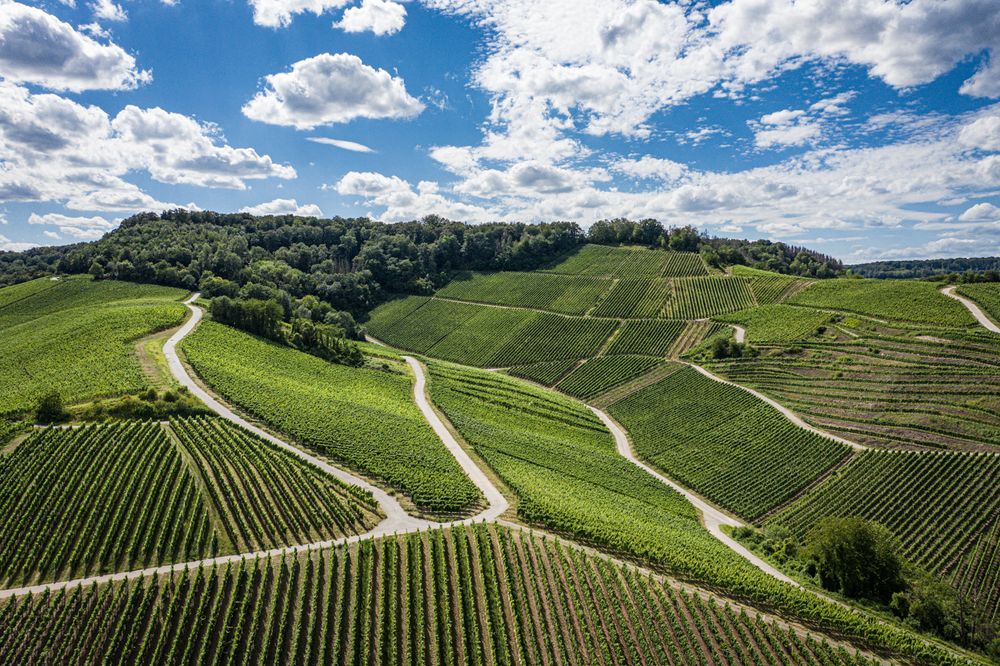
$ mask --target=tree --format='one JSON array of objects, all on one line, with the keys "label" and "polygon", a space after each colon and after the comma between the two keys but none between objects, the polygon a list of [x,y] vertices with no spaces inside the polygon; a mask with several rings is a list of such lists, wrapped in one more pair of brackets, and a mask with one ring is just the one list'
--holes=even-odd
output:
[{"label": "tree", "polygon": [[905,583],[897,539],[884,527],[876,523],[852,517],[843,518],[827,517],[820,521],[807,535],[804,556],[814,565],[822,586],[826,589],[838,592],[852,598],[867,598],[887,603],[894,593],[904,589]]},{"label": "tree", "polygon": [[65,409],[61,395],[56,391],[52,391],[41,398],[36,411],[36,419],[38,423],[47,424],[62,421],[68,417],[68,413]]}]

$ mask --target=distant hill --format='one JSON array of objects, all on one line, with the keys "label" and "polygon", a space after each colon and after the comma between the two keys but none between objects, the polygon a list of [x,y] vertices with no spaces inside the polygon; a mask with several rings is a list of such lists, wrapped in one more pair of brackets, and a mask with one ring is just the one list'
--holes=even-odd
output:
[{"label": "distant hill", "polygon": [[[982,257],[978,258],[958,258],[919,260],[881,261],[846,266],[851,273],[868,278],[881,278],[914,279],[939,277],[969,272],[976,273],[984,273],[992,271],[1000,276],[1000,257]],[[997,281],[997,276],[991,279],[985,276],[988,281]]]}]

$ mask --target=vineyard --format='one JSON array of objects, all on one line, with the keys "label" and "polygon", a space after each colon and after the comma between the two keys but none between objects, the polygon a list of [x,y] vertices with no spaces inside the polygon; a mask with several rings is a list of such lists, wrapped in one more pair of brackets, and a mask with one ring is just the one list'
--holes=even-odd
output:
[{"label": "vineyard", "polygon": [[436,297],[459,300],[546,310],[564,314],[584,315],[612,284],[611,280],[586,276],[533,273],[502,272],[493,274],[466,274],[457,276],[443,288],[436,293]]},{"label": "vineyard", "polygon": [[788,499],[849,453],[848,447],[799,428],[770,406],[741,389],[714,381],[690,368],[685,368],[611,406],[609,412],[631,433],[637,453],[666,474],[737,514],[752,520]]},{"label": "vineyard", "polygon": [[483,367],[506,367],[558,360],[579,359],[595,355],[619,323],[615,319],[577,318],[527,310],[515,310],[432,299],[406,313],[408,309],[400,305],[403,301],[393,301],[388,309],[376,309],[367,325],[373,336],[397,347],[454,362]]},{"label": "vineyard", "polygon": [[975,325],[975,321],[969,312],[958,302],[940,293],[936,283],[916,281],[858,279],[832,279],[815,282],[789,299],[788,303],[832,310],[852,312],[880,319],[958,327]]},{"label": "vineyard", "polygon": [[754,298],[748,279],[721,276],[680,279],[673,281],[673,298],[667,303],[666,316],[677,319],[700,319],[727,312],[739,311],[754,306]]},{"label": "vineyard", "polygon": [[748,278],[755,300],[759,304],[774,304],[781,303],[795,293],[810,285],[812,281],[792,277],[770,272],[737,265],[732,268],[732,276]]},{"label": "vineyard", "polygon": [[697,590],[678,589],[656,578],[548,540],[505,528],[482,526],[393,537],[290,557],[242,560],[224,568],[200,569],[164,579],[142,579],[15,600],[0,607],[0,663],[75,662],[230,664],[521,664],[525,663],[686,664],[720,663],[757,664],[791,663],[824,666],[870,663],[858,655],[720,601]]},{"label": "vineyard", "polygon": [[962,582],[973,591],[990,600],[994,617],[997,612],[996,569],[982,565],[982,558],[996,558],[998,531],[996,527],[1000,508],[1000,496],[997,492],[997,481],[1000,477],[1000,455],[941,452],[890,452],[873,450],[862,454],[786,509],[769,519],[768,523],[787,526],[801,537],[824,516],[858,516],[879,522],[894,532],[902,543],[907,559],[937,574],[949,577],[962,567],[970,571]]},{"label": "vineyard", "polygon": [[552,386],[571,371],[580,362],[576,360],[562,360],[512,367],[507,371],[513,376],[523,378],[547,386]]},{"label": "vineyard", "polygon": [[957,287],[957,293],[970,299],[976,302],[985,313],[995,322],[1000,322],[1000,284],[994,283],[980,283],[978,284],[968,284]]},{"label": "vineyard", "polygon": [[17,447],[0,468],[0,584],[4,587],[145,566],[165,562],[192,560],[214,553],[218,548],[215,532],[199,492],[176,448],[158,423],[132,422],[71,429],[39,429]]},{"label": "vineyard", "polygon": [[812,309],[785,305],[765,305],[735,313],[715,316],[717,321],[739,324],[746,328],[747,334],[746,340],[751,343],[760,344],[790,342],[808,339],[816,335],[818,331],[828,325],[833,315],[829,313]]},{"label": "vineyard", "polygon": [[328,363],[316,357],[251,336],[213,322],[204,322],[180,347],[199,376],[222,396],[272,427],[317,452],[377,478],[407,495],[422,510],[447,515],[471,511],[481,499],[477,490],[428,425],[412,399],[412,381],[403,364],[386,362],[390,370],[354,368]]},{"label": "vineyard", "polygon": [[687,323],[679,320],[637,320],[625,322],[607,350],[607,355],[632,354],[666,357],[685,331]]},{"label": "vineyard", "polygon": [[789,344],[759,347],[757,357],[711,362],[709,368],[735,382],[758,389],[825,430],[868,445],[909,448],[925,447],[996,451],[1000,443],[1000,340],[988,333],[959,335],[936,329],[932,335],[918,335],[880,325],[878,332],[846,319],[836,326],[846,332],[833,340],[802,340]]},{"label": "vineyard", "polygon": [[645,279],[623,278],[615,281],[614,285],[594,311],[593,315],[621,318],[653,318],[662,317],[668,302],[672,297],[673,291],[672,281],[665,279]]},{"label": "vineyard", "polygon": [[206,418],[171,420],[170,428],[191,457],[204,480],[207,498],[219,510],[223,531],[238,553],[264,550],[281,545],[322,541],[369,531],[379,522],[378,510],[371,497],[343,484],[295,456],[222,420]]},{"label": "vineyard", "polygon": [[638,356],[604,356],[591,359],[581,365],[556,385],[557,389],[578,398],[587,399],[597,396],[651,370],[661,364],[660,360]]},{"label": "vineyard", "polygon": [[[170,289],[73,278],[58,282],[36,281],[0,289],[0,296],[7,304],[0,307],[0,415],[20,413],[33,409],[42,395],[56,389],[67,402],[134,393],[149,387],[134,351],[134,341],[148,334],[178,325],[184,318],[185,308],[175,301],[183,292]],[[27,290],[40,283],[45,289]]]},{"label": "vineyard", "polygon": [[589,275],[615,278],[632,277],[652,278],[659,277],[686,277],[706,275],[707,269],[699,254],[672,252],[634,247],[617,247],[587,244],[543,272],[573,275]]}]

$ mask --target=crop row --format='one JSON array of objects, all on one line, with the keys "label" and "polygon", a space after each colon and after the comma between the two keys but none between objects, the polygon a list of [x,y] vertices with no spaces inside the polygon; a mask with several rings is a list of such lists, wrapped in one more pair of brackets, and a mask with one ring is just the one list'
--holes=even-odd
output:
[{"label": "crop row", "polygon": [[439,297],[467,301],[547,310],[567,314],[584,315],[612,285],[612,280],[597,277],[520,272],[503,272],[491,274],[460,274],[435,294]]},{"label": "crop row", "polygon": [[681,336],[687,326],[687,322],[680,320],[638,320],[625,322],[606,352],[608,355],[627,354],[635,354],[662,357],[668,356],[673,346]]},{"label": "crop row", "polygon": [[404,364],[385,360],[386,369],[356,368],[333,364],[284,346],[271,343],[214,322],[205,322],[181,343],[184,354],[200,376],[227,399],[276,429],[314,450],[379,479],[409,496],[420,509],[446,515],[472,510],[481,495],[426,422],[412,398],[412,381]]},{"label": "crop row", "polygon": [[715,540],[699,523],[696,511],[677,493],[617,454],[612,436],[584,406],[574,400],[495,373],[431,363],[429,388],[433,399],[469,443],[518,498],[517,509],[520,519],[633,558],[639,558],[682,579],[699,581],[736,598],[764,604],[821,631],[830,630],[877,649],[918,663],[935,664],[957,663],[946,651],[915,638],[912,634],[775,580]]},{"label": "crop row", "polygon": [[1000,443],[1000,344],[946,338],[939,332],[931,339],[893,337],[861,330],[862,337],[833,342],[805,341],[760,350],[759,356],[711,363],[711,368],[735,382],[762,390],[816,424],[861,442],[877,446],[929,447],[969,450],[994,450]]},{"label": "crop row", "polygon": [[676,589],[659,580],[548,540],[489,525],[383,539],[292,558],[244,561],[226,568],[200,569],[163,580],[142,579],[115,586],[81,588],[13,602],[0,609],[0,662],[31,663],[48,658],[55,662],[247,664],[446,664],[601,663],[692,664],[717,663],[765,664],[784,663],[828,665],[868,663],[848,651],[768,622],[755,613],[734,609],[700,593]]},{"label": "crop row", "polygon": [[195,461],[204,479],[208,498],[219,510],[223,518],[223,528],[237,552],[263,550],[291,543],[307,543],[367,532],[378,522],[376,505],[370,496],[363,495],[300,459],[222,420],[209,418],[172,419],[171,429]]},{"label": "crop row", "polygon": [[649,371],[662,363],[657,359],[640,356],[602,356],[591,359],[581,365],[556,385],[557,389],[578,398],[588,399],[603,393]]},{"label": "crop row", "polygon": [[548,386],[554,385],[580,361],[571,359],[513,367],[509,370],[509,374]]},{"label": "crop row", "polygon": [[594,315],[624,318],[654,318],[663,316],[664,309],[672,294],[671,279],[653,279],[623,278],[616,281],[614,285],[594,311]]},{"label": "crop row", "polygon": [[689,367],[683,369],[611,406],[610,413],[630,431],[638,454],[671,477],[751,521],[792,496],[850,452],[846,446],[797,427],[772,407],[742,389],[711,380]]},{"label": "crop row", "polygon": [[814,282],[811,286],[797,293],[787,301],[793,304],[853,312],[881,319],[959,327],[969,326],[976,323],[969,312],[958,302],[940,293],[937,283],[917,281],[860,279],[833,279]]},{"label": "crop row", "polygon": [[743,310],[755,304],[749,281],[745,278],[722,276],[680,279],[673,280],[673,298],[667,303],[666,313],[668,317],[679,319],[700,319],[728,312]]},{"label": "crop row", "polygon": [[733,266],[732,271],[733,276],[744,277],[749,279],[756,302],[761,305],[781,303],[798,290],[808,285],[810,281],[794,277],[757,269],[750,268],[745,266]]},{"label": "crop row", "polygon": [[981,533],[975,546],[963,559],[955,571],[953,578],[954,583],[976,606],[987,610],[987,618],[995,623],[1000,617],[1000,515],[994,517],[993,527]]},{"label": "crop row", "polygon": [[706,275],[707,271],[704,263],[698,254],[666,251],[632,247],[617,247],[589,244],[581,248],[545,271],[553,273],[617,277],[684,277]]},{"label": "crop row", "polygon": [[197,558],[216,550],[214,532],[197,488],[179,454],[158,423],[129,422],[121,424],[89,426],[76,429],[38,429],[13,451],[0,471],[0,580],[5,586]]},{"label": "crop row", "polygon": [[997,491],[997,481],[1000,477],[1000,455],[947,452],[889,452],[872,450],[863,454],[767,522],[787,526],[801,537],[821,519],[827,516],[856,516],[882,523],[900,538],[906,558],[930,571],[944,575],[952,572],[974,548],[981,535],[989,533],[995,524],[1000,507],[1000,495]]},{"label": "crop row", "polygon": [[1000,284],[994,283],[980,283],[974,284],[961,285],[957,289],[958,293],[976,302],[994,322],[1000,322]]},{"label": "crop row", "polygon": [[617,322],[609,319],[575,318],[533,311],[507,309],[433,299],[400,318],[394,316],[402,309],[397,305],[389,313],[377,308],[368,326],[374,336],[400,348],[459,363],[484,367],[507,367],[547,361],[577,359],[592,356],[598,351],[617,326]]}]

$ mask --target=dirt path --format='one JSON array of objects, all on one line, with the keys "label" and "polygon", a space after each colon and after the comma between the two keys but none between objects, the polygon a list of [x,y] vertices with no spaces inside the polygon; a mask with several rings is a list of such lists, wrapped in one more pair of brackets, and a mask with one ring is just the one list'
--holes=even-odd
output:
[{"label": "dirt path", "polygon": [[735,341],[740,344],[744,343],[746,338],[746,330],[744,327],[734,324],[729,325],[734,329],[735,335]]},{"label": "dirt path", "polygon": [[704,526],[718,540],[762,571],[781,581],[801,588],[801,585],[772,566],[740,544],[721,529],[723,525],[734,527],[745,526],[742,521],[725,513],[699,496],[661,474],[644,463],[636,457],[627,434],[613,419],[604,412],[590,405],[590,408],[613,434],[619,454],[652,476],[681,494],[702,514]]},{"label": "dirt path", "polygon": [[955,293],[956,286],[950,286],[942,290],[943,294],[958,301],[965,306],[980,324],[989,331],[1000,334],[1000,327],[982,311],[976,303],[967,298]]},{"label": "dirt path", "polygon": [[724,379],[712,373],[706,369],[693,363],[681,361],[705,376],[715,381],[738,388],[751,394],[765,402],[777,410],[795,425],[806,430],[849,446],[858,451],[865,451],[868,447],[839,436],[826,432],[807,423],[794,412],[771,398],[755,390]]}]

